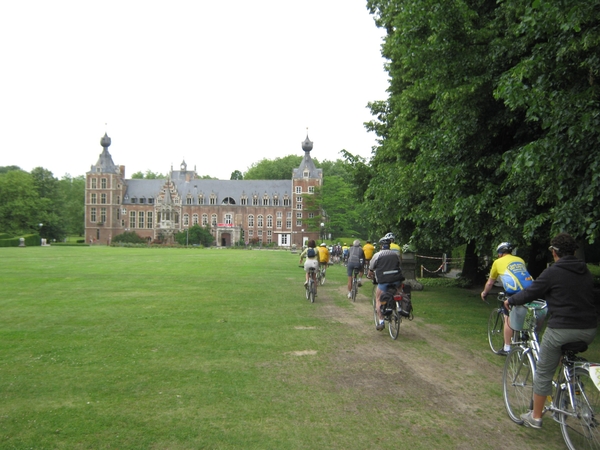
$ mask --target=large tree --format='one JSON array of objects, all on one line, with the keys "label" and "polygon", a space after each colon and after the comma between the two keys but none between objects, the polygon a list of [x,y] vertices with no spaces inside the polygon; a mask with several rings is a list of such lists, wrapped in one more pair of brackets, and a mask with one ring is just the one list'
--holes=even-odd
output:
[{"label": "large tree", "polygon": [[[596,87],[588,79],[598,72],[590,50],[584,58],[586,45],[597,43],[595,32],[584,33],[577,45],[568,34],[582,28],[584,16],[597,27],[597,1],[583,14],[572,9],[583,6],[584,1],[565,1],[556,6],[537,0],[530,8],[519,1],[456,1],[442,5],[435,1],[417,0],[370,0],[368,6],[378,25],[388,31],[382,49],[390,76],[389,99],[369,105],[376,119],[366,125],[378,135],[379,144],[372,160],[373,175],[365,197],[374,203],[370,218],[374,226],[395,228],[404,239],[410,239],[420,247],[448,249],[467,242],[467,260],[474,264],[465,266],[467,276],[474,277],[475,252],[490,249],[492,241],[509,240],[538,247],[548,238],[548,233],[562,229],[594,238],[597,221],[593,211],[597,196],[575,180],[583,174],[597,193],[597,155],[590,149],[599,139],[591,131],[598,119]],[[572,199],[578,207],[585,198],[589,204],[577,218],[583,229],[568,226]],[[574,159],[576,168],[560,173],[559,163]],[[563,139],[546,139],[551,122]],[[574,140],[591,137],[586,145],[571,146],[566,136]],[[565,177],[568,181],[550,189],[552,176]],[[551,169],[541,181],[536,180],[545,163]],[[563,198],[560,208],[564,218],[558,219],[555,201]],[[593,88],[584,91],[579,87],[584,77]],[[578,128],[570,127],[567,119],[584,124]],[[519,89],[527,94],[528,104],[520,96]],[[561,91],[548,89],[558,85],[564,87]],[[572,70],[568,77],[559,77],[565,71]],[[580,50],[566,56],[567,49]],[[547,76],[555,79],[554,84],[546,81]],[[548,51],[535,50],[540,44]],[[542,112],[550,119],[539,119]],[[576,72],[577,64],[583,64],[583,68]]]}]

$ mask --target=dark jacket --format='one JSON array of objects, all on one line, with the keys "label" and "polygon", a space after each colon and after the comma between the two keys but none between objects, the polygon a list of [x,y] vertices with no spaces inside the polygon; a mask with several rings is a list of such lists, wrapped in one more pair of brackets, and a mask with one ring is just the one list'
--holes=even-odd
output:
[{"label": "dark jacket", "polygon": [[536,299],[541,298],[546,300],[550,317],[547,325],[552,328],[573,329],[587,329],[597,327],[597,317],[593,285],[593,278],[585,263],[573,256],[563,256],[551,266],[545,270],[531,285],[524,290],[513,295],[508,303],[515,305],[521,305]]}]

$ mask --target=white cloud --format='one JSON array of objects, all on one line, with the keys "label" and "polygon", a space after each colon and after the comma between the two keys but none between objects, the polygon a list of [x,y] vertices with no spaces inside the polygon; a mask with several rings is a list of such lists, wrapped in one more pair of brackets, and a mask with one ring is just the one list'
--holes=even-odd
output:
[{"label": "white cloud", "polygon": [[233,170],[244,170],[261,159],[302,153],[301,144],[307,133],[314,143],[313,158],[337,160],[341,148],[368,158],[376,137],[364,129],[363,122],[372,119],[366,103],[386,98],[387,78],[380,53],[382,31],[377,29],[362,0],[281,0],[212,2],[204,1],[43,1],[3,3],[0,7],[0,39],[5,43],[0,50],[4,68],[0,94],[0,118],[4,150],[0,165],[17,165],[26,170],[39,166],[51,170],[55,176],[82,175],[96,162],[101,149],[99,141],[106,130],[112,139],[111,153],[116,164],[125,165],[128,174],[148,170],[165,173],[185,159],[189,167],[196,166],[199,173],[228,179]]}]

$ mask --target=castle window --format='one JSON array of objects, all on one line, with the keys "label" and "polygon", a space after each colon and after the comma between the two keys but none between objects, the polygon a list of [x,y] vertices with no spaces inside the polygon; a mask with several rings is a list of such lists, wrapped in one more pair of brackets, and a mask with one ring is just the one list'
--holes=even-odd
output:
[{"label": "castle window", "polygon": [[308,188],[308,192],[312,194],[313,192],[314,194],[315,187],[313,186],[309,186]]},{"label": "castle window", "polygon": [[97,179],[95,178],[91,178],[91,187],[92,189],[96,189],[97,187]]},{"label": "castle window", "polygon": [[296,208],[297,210],[301,210],[302,209],[302,205],[301,203],[297,203]]},{"label": "castle window", "polygon": [[226,197],[223,201],[222,204],[227,205],[235,205],[236,203],[234,199],[230,197]]},{"label": "castle window", "polygon": [[183,226],[185,226],[185,227],[189,226],[189,214],[184,214],[183,219]]},{"label": "castle window", "polygon": [[260,228],[264,227],[263,226],[263,217],[262,215],[258,215],[257,218],[257,226]]},{"label": "castle window", "polygon": [[208,225],[208,216],[207,214],[203,214],[202,217],[202,226],[204,227]]},{"label": "castle window", "polygon": [[247,199],[246,197],[242,197],[240,200],[240,203],[242,206],[246,206],[247,204]]},{"label": "castle window", "polygon": [[138,228],[144,228],[144,211],[139,211],[138,214]]},{"label": "castle window", "polygon": [[301,194],[302,192],[302,187],[300,186],[296,186],[295,189],[296,194]]},{"label": "castle window", "polygon": [[269,204],[269,200],[268,196],[265,195],[265,197],[263,197],[263,206],[268,206]]},{"label": "castle window", "polygon": [[290,199],[288,198],[284,198],[283,201],[283,206],[285,207],[289,207],[290,205]]},{"label": "castle window", "polygon": [[217,216],[216,214],[212,214],[211,217],[211,223],[213,227],[216,227],[217,223]]},{"label": "castle window", "polygon": [[273,199],[273,206],[279,206],[279,200],[277,196],[274,196]]},{"label": "castle window", "polygon": [[106,189],[107,187],[107,180],[106,178],[102,178],[101,181],[101,187],[102,189]]},{"label": "castle window", "polygon": [[254,215],[248,215],[248,226],[250,227],[254,227]]},{"label": "castle window", "polygon": [[309,178],[309,171],[307,170],[305,170],[303,174],[304,176],[304,178]]},{"label": "castle window", "polygon": [[106,204],[107,202],[106,203],[107,198],[106,193],[102,193],[101,196],[100,201],[101,199],[101,204]]},{"label": "castle window", "polygon": [[96,218],[96,208],[91,208],[90,211],[90,222],[94,222],[95,223],[97,219]]},{"label": "castle window", "polygon": [[273,226],[273,216],[271,215],[267,215],[267,228],[272,228]]},{"label": "castle window", "polygon": [[131,202],[132,204],[137,203],[137,199],[136,197],[132,197],[131,200]]},{"label": "castle window", "polygon": [[301,227],[302,226],[302,222],[301,220],[297,220],[296,225],[297,227]]},{"label": "castle window", "polygon": [[154,202],[154,198],[148,198],[148,204],[153,204]]},{"label": "castle window", "polygon": [[136,215],[135,211],[130,211],[129,216],[129,228],[135,228],[136,222]]},{"label": "castle window", "polygon": [[141,204],[145,203],[145,199],[146,201],[145,197],[143,197],[139,199],[139,203]]},{"label": "castle window", "polygon": [[296,214],[296,218],[299,219],[303,218],[302,217],[302,213],[301,212],[297,212]]},{"label": "castle window", "polygon": [[312,212],[308,214],[308,218],[310,219],[314,218],[314,212],[313,214]]},{"label": "castle window", "polygon": [[253,196],[252,203],[253,206],[257,206],[259,205],[259,201],[257,196]]},{"label": "castle window", "polygon": [[92,193],[91,195],[91,199],[90,200],[91,204],[96,204],[97,202],[97,195],[96,193]]},{"label": "castle window", "polygon": [[147,212],[147,228],[152,228],[153,226],[153,213],[151,212]]},{"label": "castle window", "polygon": [[224,217],[224,223],[227,224],[232,224],[232,214],[225,214]]},{"label": "castle window", "polygon": [[211,196],[210,199],[210,205],[216,205],[216,198],[215,196]]},{"label": "castle window", "polygon": [[187,196],[189,197],[186,198],[186,204],[188,205],[192,205],[192,197]]},{"label": "castle window", "polygon": [[296,202],[302,202],[302,198],[301,196],[297,196],[296,198]]},{"label": "castle window", "polygon": [[194,226],[198,224],[198,214],[193,214],[192,219],[192,225],[194,225]]}]

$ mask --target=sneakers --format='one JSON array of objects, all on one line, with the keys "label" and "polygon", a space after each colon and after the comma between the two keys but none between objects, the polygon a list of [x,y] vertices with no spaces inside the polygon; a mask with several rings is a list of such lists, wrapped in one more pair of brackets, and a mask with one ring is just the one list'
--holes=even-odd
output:
[{"label": "sneakers", "polygon": [[351,292],[348,292],[347,297],[349,299],[353,298],[352,297],[352,296]]},{"label": "sneakers", "polygon": [[385,324],[384,322],[380,322],[377,326],[376,324],[376,329],[377,331],[381,331],[385,328]]},{"label": "sneakers", "polygon": [[357,287],[362,287],[362,282],[360,281],[358,281],[357,285],[359,286]]},{"label": "sneakers", "polygon": [[304,284],[305,288],[308,284],[308,281],[305,281]]},{"label": "sneakers", "polygon": [[502,349],[497,352],[497,355],[502,356],[507,356],[508,352],[506,350]]},{"label": "sneakers", "polygon": [[542,427],[542,419],[537,419],[533,418],[531,410],[526,413],[520,416],[524,423],[523,424],[528,427],[539,429]]}]

